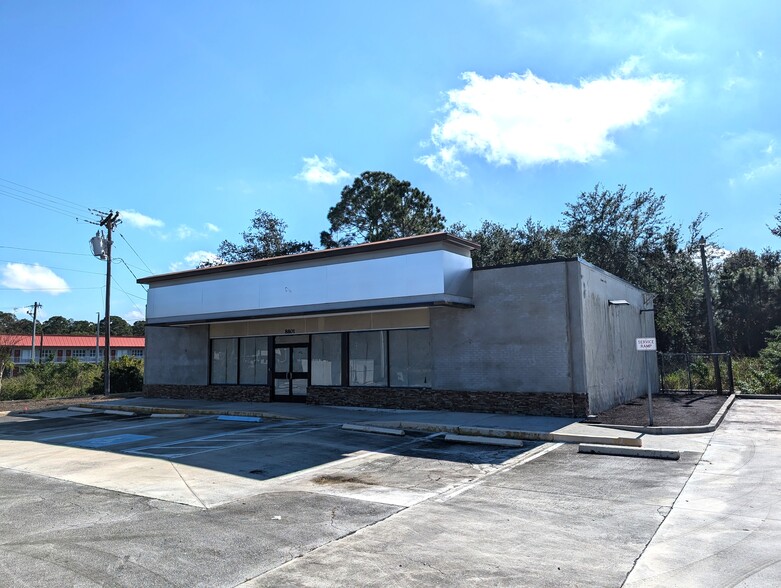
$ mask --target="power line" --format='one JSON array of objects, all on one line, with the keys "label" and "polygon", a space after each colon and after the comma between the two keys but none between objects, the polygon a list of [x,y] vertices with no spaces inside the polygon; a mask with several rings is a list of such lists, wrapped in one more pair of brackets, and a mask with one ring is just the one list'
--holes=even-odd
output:
[{"label": "power line", "polygon": [[152,274],[154,273],[140,256],[137,252],[129,242],[124,236],[124,235],[120,233],[121,238],[127,243],[130,248],[144,265],[148,271]]},{"label": "power line", "polygon": [[72,290],[91,290],[102,289],[102,287],[79,287],[71,288],[73,287],[57,288],[27,288],[29,287],[22,288],[18,287],[16,288],[0,288],[0,291],[22,291],[26,292],[39,291],[53,291],[64,292]]},{"label": "power line", "polygon": [[117,286],[128,298],[128,299],[135,308],[141,313],[145,315],[144,311],[131,299],[131,296],[134,296],[124,290],[121,285],[116,279],[117,278],[112,277],[112,279]]},{"label": "power line", "polygon": [[0,194],[24,203],[30,204],[39,208],[46,210],[71,218],[78,220],[80,220],[79,213],[82,216],[87,216],[88,212],[87,210],[86,213],[72,211],[36,201],[33,199],[27,198],[7,192],[6,190],[0,189]]},{"label": "power line", "polygon": [[[124,259],[120,258],[116,258],[117,260],[122,262],[131,274],[137,280],[139,279],[138,278],[127,263],[126,263]],[[148,291],[143,285],[139,284],[137,285],[141,286],[145,291]]]},{"label": "power line", "polygon": [[[90,210],[88,207],[70,200],[41,191],[36,189],[4,178],[0,178],[0,182],[4,182],[12,185],[5,188],[30,195],[31,196],[63,206],[67,206],[80,210],[78,211]],[[25,190],[20,190],[19,188],[23,188]],[[35,194],[30,194],[31,191]],[[17,188],[11,187],[16,186]],[[30,192],[25,192],[26,190]]]},{"label": "power line", "polygon": [[10,246],[6,246],[0,245],[0,248],[5,249],[11,249],[16,250],[55,254],[66,255],[81,256],[94,257],[90,254],[86,253],[77,253],[57,251],[26,248]]},{"label": "power line", "polygon": [[[67,271],[97,275],[105,275],[101,272],[93,272],[84,270],[80,270],[69,268],[37,264],[33,264],[50,269],[55,269],[63,271]],[[0,259],[0,262],[18,264],[27,266],[34,265],[26,262],[15,261]]]}]

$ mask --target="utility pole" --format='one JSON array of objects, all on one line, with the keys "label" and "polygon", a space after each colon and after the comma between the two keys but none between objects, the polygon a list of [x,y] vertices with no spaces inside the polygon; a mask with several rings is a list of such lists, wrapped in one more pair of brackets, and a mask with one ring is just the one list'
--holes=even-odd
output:
[{"label": "utility pole", "polygon": [[33,310],[31,314],[28,309],[27,314],[33,316],[33,321],[31,347],[31,355],[30,364],[35,363],[35,340],[36,332],[37,316],[37,312],[38,308],[42,308],[42,305],[36,301],[33,305]]},{"label": "utility pole", "polygon": [[111,288],[112,236],[113,230],[119,223],[119,212],[110,211],[106,213],[98,211],[93,211],[101,216],[100,222],[92,223],[107,229],[107,238],[103,238],[99,231],[90,241],[91,248],[94,256],[106,262],[106,281],[105,320],[106,324],[105,333],[104,360],[104,395],[110,395],[110,292]]},{"label": "utility pole", "polygon": [[119,221],[119,212],[108,211],[110,213],[100,221],[99,225],[105,227],[107,231],[106,250],[106,297],[105,320],[106,324],[105,333],[104,364],[104,395],[110,395],[110,307],[111,268],[112,258],[112,233]]},{"label": "utility pole", "polygon": [[703,279],[709,335],[710,349],[714,367],[715,384],[719,395],[723,392],[720,370],[719,360],[716,355],[716,338],[711,291],[707,266],[705,250],[706,241],[703,235],[699,241],[701,260],[703,271]]}]

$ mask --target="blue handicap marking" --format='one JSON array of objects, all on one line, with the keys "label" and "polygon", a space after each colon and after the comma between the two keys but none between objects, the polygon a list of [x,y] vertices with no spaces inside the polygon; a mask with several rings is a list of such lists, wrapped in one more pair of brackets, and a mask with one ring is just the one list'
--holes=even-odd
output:
[{"label": "blue handicap marking", "polygon": [[137,441],[154,438],[148,435],[124,434],[117,435],[102,437],[98,437],[85,440],[68,443],[71,446],[87,448],[98,448],[121,444],[131,443]]}]

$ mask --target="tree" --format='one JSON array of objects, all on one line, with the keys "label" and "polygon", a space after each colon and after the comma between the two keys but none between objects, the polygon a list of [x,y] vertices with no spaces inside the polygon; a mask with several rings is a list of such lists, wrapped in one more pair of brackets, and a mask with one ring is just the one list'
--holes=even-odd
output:
[{"label": "tree", "polygon": [[[111,336],[132,336],[133,334],[132,328],[126,320],[119,316],[111,315],[110,320]],[[105,317],[101,319],[100,328],[100,334],[105,336]]]},{"label": "tree", "polygon": [[20,330],[18,324],[19,322],[16,318],[14,314],[4,312],[0,312],[0,333],[14,333],[25,332]]},{"label": "tree", "polygon": [[781,271],[779,271],[779,252],[764,250],[760,256],[753,251],[742,248],[726,258],[719,269],[716,283],[716,317],[719,323],[722,338],[732,352],[740,355],[755,356],[765,344],[767,332],[774,327],[781,325]]},{"label": "tree", "polygon": [[135,321],[132,326],[132,334],[135,336],[145,336],[145,331],[146,321],[140,320],[142,321]]},{"label": "tree", "polygon": [[[226,240],[221,243],[218,249],[219,258],[225,263],[233,263],[300,253],[314,250],[312,244],[308,242],[289,241],[285,239],[286,223],[269,212],[258,209],[248,230],[242,233],[243,244],[236,244]],[[213,264],[206,262],[199,267],[205,267]]]},{"label": "tree", "polygon": [[82,320],[74,320],[72,322],[71,329],[70,333],[74,335],[94,335],[96,331],[96,323],[90,321]]},{"label": "tree", "polygon": [[2,389],[3,377],[6,371],[12,370],[14,365],[12,361],[13,353],[14,348],[20,346],[23,342],[24,337],[22,335],[14,334],[0,334],[0,392]]},{"label": "tree", "polygon": [[781,210],[775,215],[776,226],[769,227],[772,233],[777,236],[781,237]]},{"label": "tree", "polygon": [[340,201],[329,210],[327,217],[331,228],[321,233],[321,245],[325,247],[340,247],[365,242],[372,242],[442,231],[445,227],[445,218],[433,204],[429,196],[417,188],[413,188],[409,182],[399,180],[389,173],[366,171],[342,189]]},{"label": "tree", "polygon": [[447,230],[451,233],[479,244],[481,248],[472,254],[473,263],[475,267],[484,267],[536,261],[551,259],[557,257],[557,239],[559,235],[558,227],[546,227],[528,218],[523,226],[506,227],[498,223],[484,220],[479,229],[472,231],[467,229],[463,223],[456,223]]},{"label": "tree", "polygon": [[591,191],[582,193],[574,203],[566,204],[559,242],[559,251],[562,255],[580,257],[646,290],[657,294],[655,301],[657,334],[660,350],[686,350],[704,344],[704,314],[701,310],[702,291],[701,273],[695,260],[698,249],[697,241],[706,217],[701,213],[690,223],[686,237],[679,225],[671,223],[664,215],[665,196],[656,194],[652,189],[630,194],[622,184],[613,192],[598,185]]},{"label": "tree", "polygon": [[72,333],[72,328],[73,320],[60,316],[53,316],[42,323],[42,326],[46,334],[58,334],[63,335]]}]

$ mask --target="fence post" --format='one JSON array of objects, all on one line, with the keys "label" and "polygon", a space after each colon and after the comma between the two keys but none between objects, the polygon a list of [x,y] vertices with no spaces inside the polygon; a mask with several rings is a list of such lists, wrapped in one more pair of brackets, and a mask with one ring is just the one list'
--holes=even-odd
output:
[{"label": "fence post", "polygon": [[691,371],[691,358],[688,352],[685,354],[685,358],[687,367],[687,371],[688,385],[689,393],[693,393],[693,387]]},{"label": "fence post", "polygon": [[664,368],[664,354],[658,351],[659,378],[660,380],[660,392],[663,392],[665,390],[664,379],[665,375]]},{"label": "fence post", "polygon": [[729,385],[730,394],[735,392],[733,375],[731,355],[731,352],[727,352],[727,374]]}]

